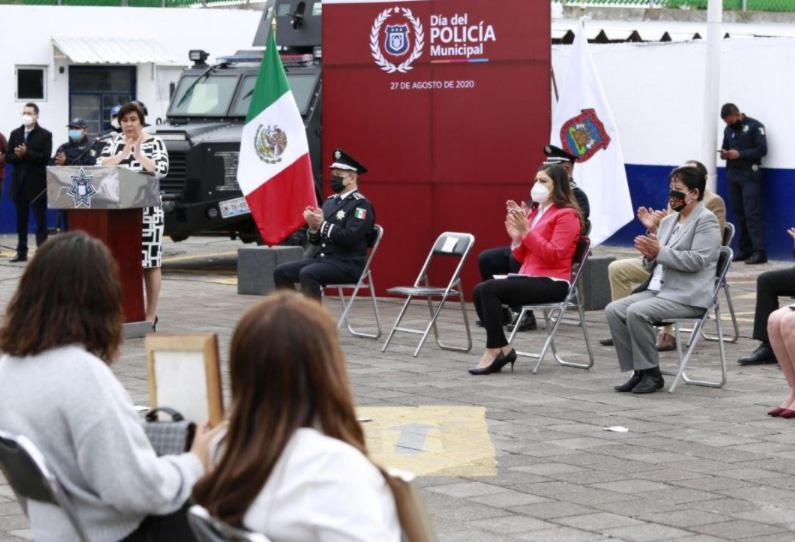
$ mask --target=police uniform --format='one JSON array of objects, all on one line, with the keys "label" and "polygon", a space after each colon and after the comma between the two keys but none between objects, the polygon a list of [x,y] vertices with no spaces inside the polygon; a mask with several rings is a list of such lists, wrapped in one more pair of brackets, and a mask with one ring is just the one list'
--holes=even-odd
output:
[{"label": "police uniform", "polygon": [[[324,220],[317,231],[308,231],[308,241],[320,249],[314,257],[278,265],[274,271],[274,283],[277,288],[293,288],[296,282],[300,283],[302,292],[309,297],[321,298],[322,286],[329,284],[355,283],[360,277],[366,262],[368,248],[374,240],[375,213],[371,204],[358,190],[352,190],[328,198],[323,204],[322,209]],[[338,148],[334,153],[334,161],[330,167],[363,173],[368,170],[342,150]]]},{"label": "police uniform", "polygon": [[746,259],[753,255],[762,260],[766,260],[763,225],[761,215],[761,185],[762,181],[761,160],[767,153],[767,146],[765,129],[761,122],[746,116],[735,124],[724,129],[722,149],[739,151],[740,157],[736,159],[727,159],[727,175],[729,198],[735,217],[738,241],[738,256],[734,259],[741,260]]},{"label": "police uniform", "polygon": [[[97,157],[102,148],[96,145],[96,141],[92,141],[86,136],[82,140],[76,141],[71,140],[59,146],[50,162],[51,165],[56,165],[55,158],[61,153],[65,155],[65,160],[62,166],[92,166],[96,164]],[[65,211],[60,210],[56,212],[56,228],[61,231],[68,231],[68,216]],[[82,129],[88,127],[84,120],[75,118],[67,127],[71,129]]]}]

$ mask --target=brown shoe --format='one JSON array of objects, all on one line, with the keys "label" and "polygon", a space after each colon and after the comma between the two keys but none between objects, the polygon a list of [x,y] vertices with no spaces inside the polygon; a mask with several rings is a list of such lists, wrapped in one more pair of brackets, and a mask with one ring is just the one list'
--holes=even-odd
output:
[{"label": "brown shoe", "polygon": [[656,347],[656,349],[661,352],[676,350],[676,338],[672,334],[666,333],[662,333],[659,338]]}]

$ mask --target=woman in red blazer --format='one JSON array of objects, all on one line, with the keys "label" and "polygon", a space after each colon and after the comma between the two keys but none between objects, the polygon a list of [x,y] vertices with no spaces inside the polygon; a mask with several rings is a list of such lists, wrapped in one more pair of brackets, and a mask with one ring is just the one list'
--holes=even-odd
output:
[{"label": "woman in red blazer", "polygon": [[513,257],[521,263],[520,273],[503,278],[497,278],[479,283],[474,290],[474,299],[477,313],[487,332],[486,348],[477,366],[468,371],[474,375],[485,375],[501,371],[510,362],[512,370],[517,357],[514,349],[509,346],[503,328],[503,305],[516,306],[534,303],[558,302],[563,300],[568,293],[572,262],[578,239],[583,230],[583,221],[581,212],[572,194],[567,174],[562,166],[552,165],[538,169],[531,193],[533,203],[531,208],[521,207],[512,201],[507,202],[506,230],[511,239]]}]

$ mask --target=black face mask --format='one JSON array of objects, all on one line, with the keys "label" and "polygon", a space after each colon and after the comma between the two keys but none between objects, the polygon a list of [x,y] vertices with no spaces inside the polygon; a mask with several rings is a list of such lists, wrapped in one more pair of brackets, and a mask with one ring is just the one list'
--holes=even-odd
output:
[{"label": "black face mask", "polygon": [[669,194],[669,203],[672,209],[677,212],[681,212],[686,206],[686,194],[682,192],[674,190],[671,190]]},{"label": "black face mask", "polygon": [[331,188],[333,192],[339,194],[344,190],[344,177],[336,175],[332,175],[330,179]]}]

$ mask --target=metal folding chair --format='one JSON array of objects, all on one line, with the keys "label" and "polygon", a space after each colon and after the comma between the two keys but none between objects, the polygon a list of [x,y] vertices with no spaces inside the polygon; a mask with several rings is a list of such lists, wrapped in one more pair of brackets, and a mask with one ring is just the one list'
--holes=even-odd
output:
[{"label": "metal folding chair", "polygon": [[251,532],[241,528],[233,527],[211,516],[207,510],[199,505],[192,505],[188,512],[188,522],[199,542],[270,542],[269,538],[263,534]]},{"label": "metal folding chair", "polygon": [[40,451],[27,437],[0,431],[0,468],[8,481],[26,515],[28,515],[28,500],[54,505],[61,510],[82,542],[88,542],[89,540],[82,525],[79,520],[70,500]]},{"label": "metal folding chair", "polygon": [[[441,349],[465,352],[470,352],[472,345],[472,341],[460,275],[463,266],[475,240],[473,234],[452,232],[444,232],[436,239],[413,285],[390,288],[388,293],[406,296],[406,299],[390,332],[381,350],[385,352],[396,331],[422,335],[413,355],[417,357],[432,329],[437,344]],[[450,296],[458,296],[467,336],[467,347],[445,345],[440,339],[436,321],[446,302]],[[428,274],[431,263],[435,256],[458,258],[458,262],[449,281],[445,287],[436,287],[430,285]],[[417,297],[426,299],[430,313],[430,320],[423,330],[404,327],[399,326],[412,300]],[[434,309],[433,298],[441,298],[438,304]]]},{"label": "metal folding chair", "polygon": [[[732,343],[736,343],[739,337],[739,328],[734,306],[730,293],[728,281],[724,278],[721,287],[724,291],[733,327],[733,334],[731,338],[724,337],[723,340]],[[730,247],[735,234],[735,227],[731,222],[726,222],[724,227],[722,243],[723,247]],[[717,341],[719,337],[707,334],[702,328],[701,334],[706,340],[713,341]]]},{"label": "metal folding chair", "polygon": [[[337,289],[342,312],[336,328],[341,329],[344,323],[351,334],[358,337],[376,339],[380,338],[382,331],[379,311],[370,267],[382,239],[384,231],[383,227],[377,224],[373,227],[375,233],[366,263],[358,281],[354,284],[330,284],[325,286],[324,290]],[[352,325],[349,319],[349,314],[358,294],[361,289],[369,290],[376,326],[376,333],[370,333],[356,330]],[[347,301],[344,295],[344,290],[352,290],[351,294]]]},{"label": "metal folding chair", "polygon": [[[560,365],[585,369],[589,369],[594,365],[594,360],[590,345],[584,310],[584,303],[579,285],[582,270],[590,252],[590,238],[581,236],[578,241],[572,263],[571,284],[568,294],[562,302],[531,304],[522,306],[517,322],[521,321],[526,312],[533,310],[542,310],[546,323],[545,328],[547,335],[545,342],[540,353],[532,353],[516,350],[517,355],[534,358],[538,360],[533,370],[533,375],[537,372],[547,352],[551,350],[553,357]],[[558,355],[554,339],[557,329],[564,321],[565,312],[570,308],[576,308],[578,316],[577,325],[582,329],[589,361],[588,363],[578,363],[566,361]],[[516,325],[508,339],[509,344],[512,344],[517,331]]]},{"label": "metal folding chair", "polygon": [[[723,334],[723,330],[720,318],[720,302],[719,295],[724,283],[731,264],[733,252],[727,245],[720,248],[713,293],[713,301],[700,317],[696,318],[666,319],[653,325],[660,326],[673,324],[675,328],[678,362],[678,369],[676,373],[664,372],[669,375],[676,375],[674,380],[670,387],[668,392],[673,393],[680,380],[684,380],[688,384],[710,387],[721,388],[726,382],[725,340]],[[719,345],[720,356],[721,378],[719,382],[691,379],[686,375],[687,365],[698,342],[699,337],[705,323],[709,319],[710,313],[714,314],[717,330],[717,341]],[[683,352],[680,337],[682,330],[680,324],[694,322],[693,332],[687,350]]]}]

